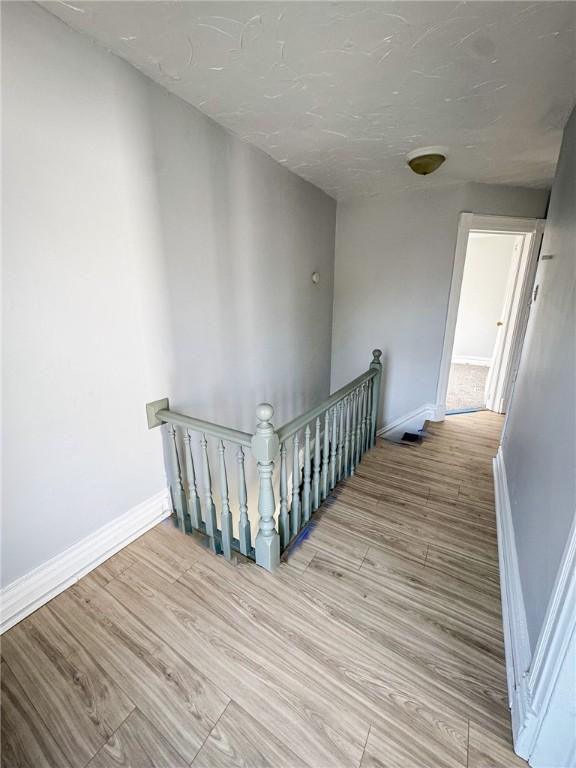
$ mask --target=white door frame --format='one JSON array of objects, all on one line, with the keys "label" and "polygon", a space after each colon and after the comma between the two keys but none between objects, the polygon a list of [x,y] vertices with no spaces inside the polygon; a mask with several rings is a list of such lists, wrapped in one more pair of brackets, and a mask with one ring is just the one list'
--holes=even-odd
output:
[{"label": "white door frame", "polygon": [[[522,297],[527,293],[530,297],[545,221],[541,219],[486,215],[465,212],[460,214],[449,300],[448,305],[443,347],[438,380],[435,413],[436,420],[444,420],[446,410],[446,399],[460,297],[468,242],[469,232],[487,232],[507,234],[532,234],[528,268]],[[514,345],[510,354],[510,361],[518,361],[522,342],[527,321],[529,304],[527,299],[520,305],[523,309],[518,318],[517,327],[522,326],[522,331],[514,334]],[[514,365],[508,364],[508,377],[504,390],[510,395]]]}]

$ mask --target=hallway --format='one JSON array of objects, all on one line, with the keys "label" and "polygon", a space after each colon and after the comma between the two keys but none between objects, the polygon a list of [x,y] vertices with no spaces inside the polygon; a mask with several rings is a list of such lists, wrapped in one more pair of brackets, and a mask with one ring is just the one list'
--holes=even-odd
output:
[{"label": "hallway", "polygon": [[52,766],[206,768],[249,766],[332,768],[510,768],[527,765],[512,754],[504,663],[491,460],[497,449],[503,418],[489,411],[451,417],[429,427],[429,437],[420,445],[398,445],[381,441],[322,508],[311,536],[272,575],[248,562],[235,566],[208,553],[193,537],[183,537],[168,523],[156,527],[5,634],[2,642],[3,766]]}]

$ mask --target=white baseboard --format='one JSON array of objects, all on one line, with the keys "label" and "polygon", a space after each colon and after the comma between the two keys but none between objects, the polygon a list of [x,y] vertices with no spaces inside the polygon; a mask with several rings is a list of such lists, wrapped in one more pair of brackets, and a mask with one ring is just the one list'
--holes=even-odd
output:
[{"label": "white baseboard", "polygon": [[436,403],[430,403],[426,406],[428,410],[427,420],[437,422],[445,420],[445,408],[443,405]]},{"label": "white baseboard", "polygon": [[169,489],[167,488],[138,505],[56,556],[5,587],[0,592],[1,619],[0,633],[8,629],[47,602],[156,524],[170,515],[173,509]]},{"label": "white baseboard", "polygon": [[394,436],[398,433],[402,433],[406,431],[419,431],[427,420],[435,421],[439,421],[443,419],[443,415],[436,404],[428,403],[419,408],[385,424],[377,431],[377,435],[384,438],[389,438]]},{"label": "white baseboard", "polygon": [[573,524],[558,572],[545,619],[534,652],[531,651],[518,562],[504,460],[501,447],[493,463],[494,473],[502,607],[507,675],[515,752],[536,768],[554,765],[550,761],[552,755],[560,750],[576,752],[575,727],[563,729],[547,718],[550,703],[552,699],[561,712],[570,711],[573,690],[564,695],[559,685],[559,672],[566,659],[570,642],[576,630],[576,519]]},{"label": "white baseboard", "polygon": [[[576,708],[574,700],[574,670],[576,666],[576,653],[574,639],[576,635],[576,516],[571,528],[558,571],[546,614],[526,678],[527,699],[527,717],[519,734],[517,748],[518,754],[526,757],[533,768],[547,768],[553,765],[570,767],[576,765]],[[566,760],[556,760],[558,755],[566,755]],[[570,683],[566,684],[566,677],[570,678]]]},{"label": "white baseboard", "polygon": [[459,364],[480,366],[484,366],[489,367],[492,362],[492,357],[465,356],[453,356],[451,360],[451,364]]},{"label": "white baseboard", "polygon": [[526,676],[531,660],[531,651],[516,547],[508,488],[502,448],[500,448],[493,462],[494,477],[501,595],[508,691],[512,717],[512,726],[515,746],[521,729],[526,718],[528,706],[526,684]]}]

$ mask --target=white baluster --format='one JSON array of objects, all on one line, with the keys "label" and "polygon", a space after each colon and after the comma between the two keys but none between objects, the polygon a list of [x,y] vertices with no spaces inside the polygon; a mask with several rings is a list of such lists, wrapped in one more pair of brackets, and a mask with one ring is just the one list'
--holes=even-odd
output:
[{"label": "white baluster", "polygon": [[296,535],[300,529],[301,520],[300,517],[300,477],[299,454],[299,442],[298,433],[293,436],[293,453],[292,476],[292,496],[290,516],[292,527],[292,536]]},{"label": "white baluster", "polygon": [[187,507],[187,501],[182,479],[181,468],[177,445],[177,435],[175,426],[170,426],[170,443],[172,456],[173,472],[175,480],[175,488],[173,492],[173,499],[176,510],[178,526],[182,531],[190,532],[191,530]]},{"label": "white baluster", "polygon": [[344,449],[344,476],[347,477],[351,474],[350,465],[350,443],[351,421],[351,397],[347,396],[344,401],[345,405],[345,426]]},{"label": "white baluster", "polygon": [[364,451],[367,451],[371,446],[371,425],[372,403],[372,381],[368,381],[366,384],[366,426],[364,446]]},{"label": "white baluster", "polygon": [[224,556],[229,560],[232,558],[232,540],[233,536],[232,525],[232,518],[229,501],[227,476],[225,458],[225,446],[221,439],[218,446],[219,460],[220,492],[221,498],[221,520],[222,548]]},{"label": "white baluster", "polygon": [[281,461],[280,478],[280,508],[278,525],[280,538],[281,549],[283,550],[288,544],[290,540],[290,521],[288,511],[288,492],[287,469],[287,462],[286,458],[287,452],[286,444],[282,443],[280,450]]},{"label": "white baluster", "polygon": [[366,422],[367,393],[366,383],[363,383],[360,388],[361,392],[361,412],[360,431],[359,454],[359,458],[362,458],[365,448]]},{"label": "white baluster", "polygon": [[242,446],[239,446],[237,451],[238,473],[238,479],[239,517],[239,540],[240,550],[243,555],[249,555],[251,550],[251,530],[250,523],[247,512],[247,493],[245,476],[244,457],[244,452]]},{"label": "white baluster", "polygon": [[200,443],[202,450],[202,457],[204,481],[205,509],[205,521],[206,533],[210,540],[210,546],[214,552],[219,552],[219,548],[215,538],[217,527],[216,513],[215,506],[213,501],[211,483],[211,475],[210,470],[206,436],[203,433]]},{"label": "white baluster", "polygon": [[338,405],[339,419],[338,436],[337,459],[337,482],[344,478],[343,465],[343,456],[344,434],[345,413],[344,410],[344,401],[340,401]]},{"label": "white baluster", "polygon": [[351,393],[351,423],[350,446],[350,474],[354,475],[356,464],[356,434],[357,412],[357,389]]},{"label": "white baluster", "polygon": [[311,435],[310,425],[307,425],[305,429],[304,463],[303,493],[302,504],[303,521],[306,522],[310,519],[311,511],[311,464],[310,441],[310,433]]},{"label": "white baluster", "polygon": [[361,413],[361,403],[360,388],[356,389],[355,420],[355,433],[354,437],[355,451],[355,455],[354,459],[355,465],[355,469],[357,468],[360,462],[360,435]]},{"label": "white baluster", "polygon": [[201,504],[197,489],[197,485],[193,455],[192,450],[190,431],[186,431],[184,436],[185,448],[186,472],[188,483],[188,508],[191,520],[192,529],[200,530],[202,520],[201,511]]},{"label": "white baluster", "polygon": [[330,456],[329,473],[330,489],[334,488],[336,484],[336,467],[337,445],[337,410],[335,406],[332,410],[332,430],[330,448]]},{"label": "white baluster", "polygon": [[321,461],[321,429],[320,418],[316,418],[315,427],[314,464],[313,477],[313,507],[314,511],[320,506],[320,483]]},{"label": "white baluster", "polygon": [[361,387],[357,388],[356,409],[356,424],[355,447],[355,466],[359,465],[361,458],[361,454],[360,450],[361,442],[361,420],[362,400]]},{"label": "white baluster", "polygon": [[382,373],[382,365],[381,361],[382,351],[376,348],[373,352],[373,359],[369,367],[376,370],[378,372],[372,381],[372,402],[371,425],[371,446],[374,446],[376,442],[377,423],[380,400],[380,393]]},{"label": "white baluster", "polygon": [[328,494],[329,455],[329,430],[330,428],[329,413],[327,410],[324,417],[324,437],[323,441],[322,464],[321,491],[321,499],[324,500]]},{"label": "white baluster", "polygon": [[274,490],[272,480],[274,461],[279,449],[279,440],[271,421],[274,411],[273,407],[267,403],[261,403],[256,410],[256,414],[259,421],[252,442],[252,450],[258,464],[259,482],[259,497],[258,501],[259,527],[255,543],[256,563],[268,570],[272,570],[280,564],[280,540],[274,521],[275,505]]}]

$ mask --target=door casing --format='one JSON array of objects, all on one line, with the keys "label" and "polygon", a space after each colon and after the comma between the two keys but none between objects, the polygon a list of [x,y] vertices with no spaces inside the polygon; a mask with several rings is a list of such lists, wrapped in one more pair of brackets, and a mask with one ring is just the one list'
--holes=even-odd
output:
[{"label": "door casing", "polygon": [[464,212],[459,215],[458,231],[442,353],[438,381],[436,401],[436,420],[444,420],[446,411],[446,399],[456,326],[469,234],[473,232],[488,232],[502,234],[515,234],[525,236],[525,247],[522,251],[519,268],[522,272],[520,284],[514,285],[514,292],[509,301],[511,310],[517,307],[518,311],[509,313],[506,335],[509,341],[507,357],[498,377],[497,387],[492,396],[496,410],[507,409],[510,403],[514,381],[518,368],[521,350],[528,320],[532,291],[544,228],[545,220],[540,219],[485,215]]}]

